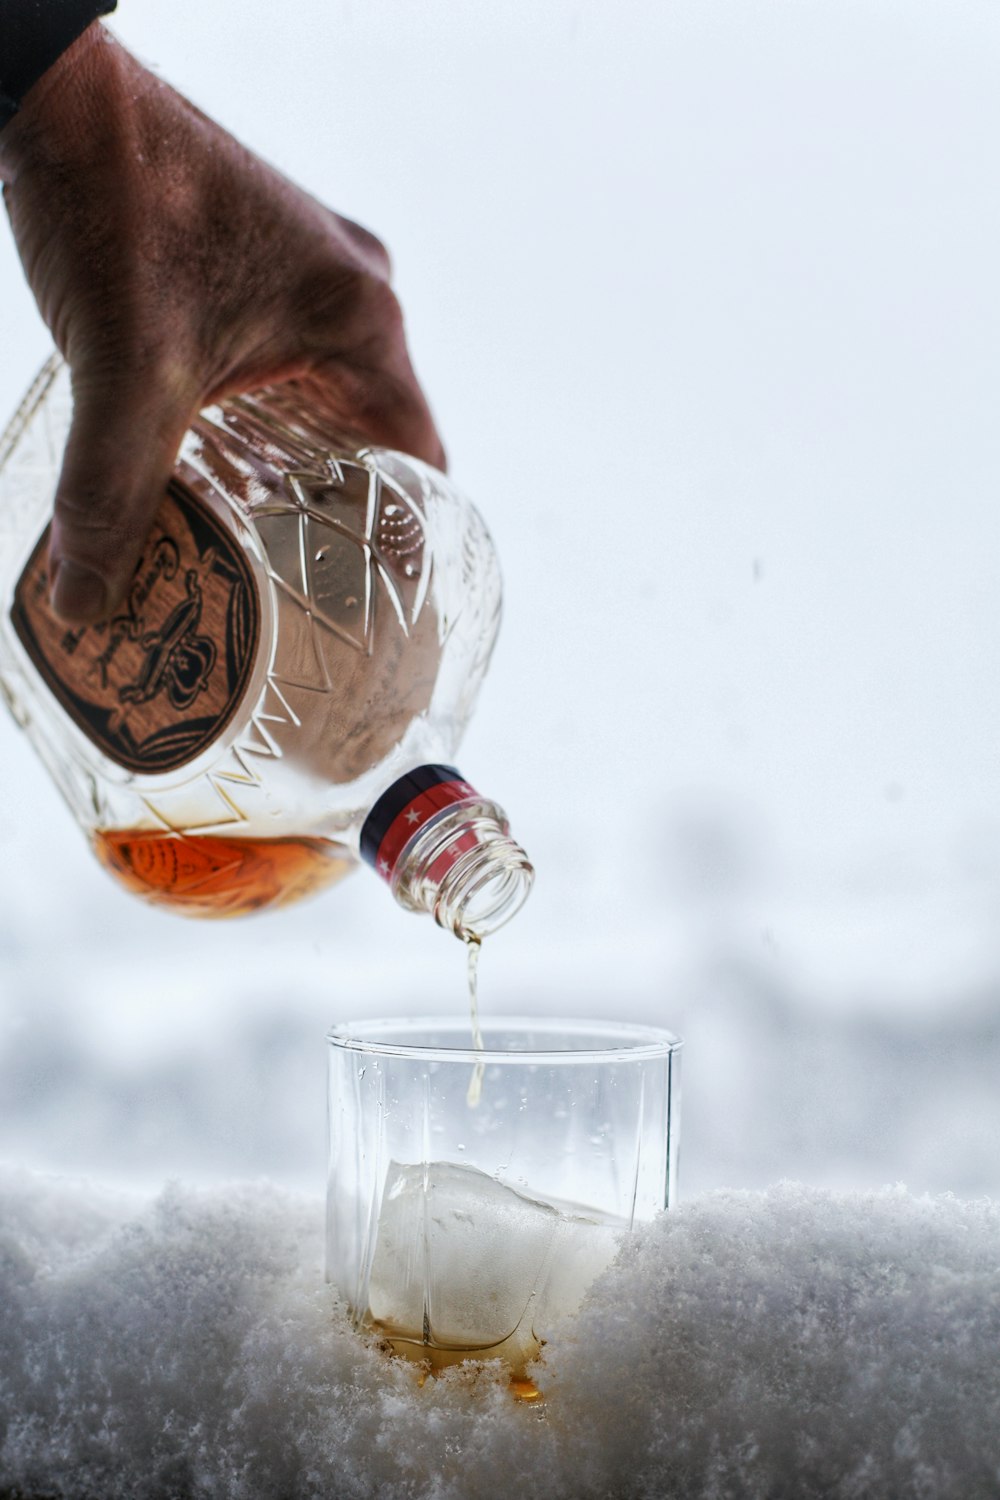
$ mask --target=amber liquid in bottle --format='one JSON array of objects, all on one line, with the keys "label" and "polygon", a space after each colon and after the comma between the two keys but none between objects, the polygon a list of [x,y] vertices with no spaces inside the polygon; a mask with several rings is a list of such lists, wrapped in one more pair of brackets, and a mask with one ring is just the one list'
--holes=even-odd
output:
[{"label": "amber liquid in bottle", "polygon": [[229,838],[152,830],[96,831],[92,843],[99,861],[130,892],[158,906],[187,915],[214,918],[237,916],[268,908],[276,908],[321,891],[347,874],[355,865],[337,844],[317,838]]}]

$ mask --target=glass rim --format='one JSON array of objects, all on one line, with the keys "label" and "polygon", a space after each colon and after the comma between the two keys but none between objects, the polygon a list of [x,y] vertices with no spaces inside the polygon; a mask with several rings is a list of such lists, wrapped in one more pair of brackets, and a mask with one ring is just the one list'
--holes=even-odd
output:
[{"label": "glass rim", "polygon": [[[408,1018],[384,1018],[335,1022],[326,1034],[327,1043],[341,1050],[362,1054],[408,1058],[414,1060],[476,1064],[525,1065],[536,1063],[563,1065],[600,1062],[637,1062],[670,1056],[681,1049],[684,1041],[668,1030],[644,1024],[552,1017],[500,1016],[481,1025],[485,1036],[499,1029],[534,1033],[540,1039],[578,1030],[588,1036],[588,1045],[577,1047],[534,1047],[476,1049],[468,1039],[470,1028],[469,1018],[452,1015]],[[422,1030],[456,1030],[466,1038],[460,1046],[400,1041],[399,1032]]]}]

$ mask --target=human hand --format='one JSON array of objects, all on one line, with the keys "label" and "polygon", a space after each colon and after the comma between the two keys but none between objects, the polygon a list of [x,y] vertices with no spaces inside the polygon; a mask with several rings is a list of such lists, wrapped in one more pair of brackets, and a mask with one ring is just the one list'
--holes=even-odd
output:
[{"label": "human hand", "polygon": [[328,210],[255,156],[135,60],[100,24],[93,24],[28,93],[20,111],[0,134],[0,177],[18,251],[37,304],[71,370],[75,411],[56,493],[50,550],[53,607],[65,620],[83,625],[108,616],[125,595],[186,429],[198,409],[223,395],[306,377],[321,388],[324,404],[345,430],[443,466],[444,452],[407,352],[400,307],[390,287],[388,254],[373,234]]}]

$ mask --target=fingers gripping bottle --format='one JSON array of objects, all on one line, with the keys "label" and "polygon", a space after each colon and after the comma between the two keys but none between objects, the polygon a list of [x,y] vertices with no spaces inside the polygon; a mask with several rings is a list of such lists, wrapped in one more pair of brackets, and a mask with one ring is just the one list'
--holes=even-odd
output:
[{"label": "fingers gripping bottle", "polygon": [[202,411],[188,432],[124,605],[108,622],[82,628],[65,626],[47,606],[47,520],[72,411],[68,372],[55,358],[41,372],[0,443],[0,688],[105,866],[128,890],[162,907],[190,915],[226,916],[289,903],[332,883],[361,861],[373,866],[405,908],[428,912],[461,937],[487,934],[520,908],[534,875],[499,806],[476,791],[451,764],[487,666],[500,618],[500,578],[490,538],[478,514],[438,470],[400,453],[359,445],[330,430],[318,392],[301,382],[225,400]]}]

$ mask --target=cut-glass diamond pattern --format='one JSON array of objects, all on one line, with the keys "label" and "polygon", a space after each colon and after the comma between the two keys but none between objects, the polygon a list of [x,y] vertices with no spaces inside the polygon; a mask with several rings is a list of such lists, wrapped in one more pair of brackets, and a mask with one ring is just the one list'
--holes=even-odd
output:
[{"label": "cut-glass diamond pattern", "polygon": [[240,804],[234,801],[227,788],[217,782],[213,773],[203,779],[178,789],[144,797],[143,801],[149,813],[165,830],[195,834],[212,829],[234,825],[246,820],[247,812]]},{"label": "cut-glass diamond pattern", "polygon": [[308,576],[309,609],[318,624],[325,626],[359,651],[367,651],[372,611],[372,554],[370,548],[331,526],[321,526],[309,516],[303,516],[300,522],[305,534],[303,549]]},{"label": "cut-glass diamond pattern", "polygon": [[[378,474],[358,463],[339,461],[334,466],[341,479],[332,471],[309,474],[301,471],[286,476],[286,506],[272,500],[267,513],[255,517],[266,547],[272,576],[277,586],[300,605],[315,629],[325,629],[355,649],[369,655],[378,612],[377,597],[381,592],[405,634],[416,618],[426,594],[426,581],[422,578],[425,541],[424,522],[408,497],[384,483]],[[298,531],[293,548],[289,534],[289,511],[296,512]]]},{"label": "cut-glass diamond pattern", "polygon": [[[255,781],[254,763],[280,756],[288,735],[311,710],[310,695],[327,692],[338,675],[338,656],[344,646],[370,656],[376,628],[408,633],[420,613],[427,594],[425,522],[411,498],[374,471],[356,462],[332,459],[314,471],[299,470],[286,474],[284,494],[272,496],[254,515],[274,585],[284,600],[275,651],[263,699],[233,750],[238,767]],[[223,778],[227,797],[240,794],[240,776],[227,761],[227,770],[209,773]]]}]

